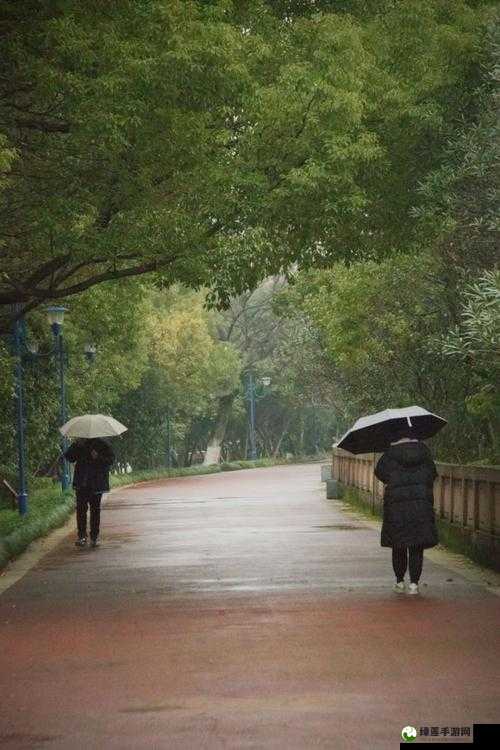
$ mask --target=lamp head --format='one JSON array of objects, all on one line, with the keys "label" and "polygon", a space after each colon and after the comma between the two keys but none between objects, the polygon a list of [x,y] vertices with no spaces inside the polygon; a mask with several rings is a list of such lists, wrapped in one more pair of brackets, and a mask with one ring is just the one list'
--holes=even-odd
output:
[{"label": "lamp head", "polygon": [[64,315],[67,310],[67,308],[59,306],[51,306],[46,309],[48,322],[51,327],[53,332],[55,336],[59,335],[64,319]]},{"label": "lamp head", "polygon": [[37,341],[29,340],[27,344],[27,348],[30,354],[34,357],[39,354],[39,344]]},{"label": "lamp head", "polygon": [[87,359],[89,362],[93,362],[95,360],[97,348],[96,348],[95,344],[87,343],[84,348],[85,355]]}]

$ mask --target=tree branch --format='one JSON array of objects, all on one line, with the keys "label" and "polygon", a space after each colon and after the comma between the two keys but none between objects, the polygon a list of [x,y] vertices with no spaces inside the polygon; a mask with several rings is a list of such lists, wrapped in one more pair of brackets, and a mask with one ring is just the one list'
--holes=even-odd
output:
[{"label": "tree branch", "polygon": [[[149,263],[144,263],[137,266],[121,269],[110,270],[90,277],[84,281],[65,288],[56,290],[52,289],[46,290],[33,289],[31,294],[38,299],[51,299],[62,298],[76,294],[102,282],[133,276],[142,275],[156,270],[163,264],[158,261],[152,261]],[[172,257],[169,261],[173,260]]]},{"label": "tree branch", "polygon": [[60,121],[59,122],[55,121],[51,122],[33,118],[31,119],[26,119],[16,118],[15,122],[18,127],[35,130],[47,133],[66,133],[70,132],[70,123]]}]

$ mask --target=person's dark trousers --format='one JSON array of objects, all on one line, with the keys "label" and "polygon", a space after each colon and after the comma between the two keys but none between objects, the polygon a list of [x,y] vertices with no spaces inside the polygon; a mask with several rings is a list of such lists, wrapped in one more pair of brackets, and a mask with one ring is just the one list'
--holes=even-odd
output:
[{"label": "person's dark trousers", "polygon": [[409,563],[410,582],[418,584],[421,575],[423,564],[423,547],[392,547],[392,560],[394,572],[398,582],[402,581],[406,572]]},{"label": "person's dark trousers", "polygon": [[82,489],[77,489],[76,494],[76,503],[77,519],[78,537],[81,539],[87,536],[87,509],[90,505],[90,537],[94,540],[98,538],[100,526],[100,510],[102,494],[92,493]]}]

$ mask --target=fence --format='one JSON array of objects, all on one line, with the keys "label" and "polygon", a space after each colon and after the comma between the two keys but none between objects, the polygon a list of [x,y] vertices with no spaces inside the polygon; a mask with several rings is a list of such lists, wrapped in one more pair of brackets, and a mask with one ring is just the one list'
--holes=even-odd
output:
[{"label": "fence", "polygon": [[[500,570],[500,468],[466,466],[436,462],[438,474],[434,487],[434,509],[441,529],[449,532],[451,538],[461,541],[474,552],[478,553],[478,559]],[[333,453],[332,476],[346,486],[357,488],[374,510],[382,507],[384,485],[374,477],[374,467],[380,454],[365,454],[356,456],[335,447]]]}]

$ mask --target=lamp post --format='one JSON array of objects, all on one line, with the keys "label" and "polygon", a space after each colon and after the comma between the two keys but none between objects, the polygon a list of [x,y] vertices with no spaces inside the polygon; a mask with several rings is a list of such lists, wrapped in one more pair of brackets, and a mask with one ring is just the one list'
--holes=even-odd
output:
[{"label": "lamp post", "polygon": [[[52,330],[55,342],[55,350],[58,363],[60,398],[60,419],[61,427],[67,420],[66,398],[64,375],[64,345],[62,331],[62,327],[65,313],[67,309],[59,306],[56,306],[47,308],[47,318]],[[62,457],[61,485],[63,491],[68,490],[70,483],[69,466],[64,454],[68,447],[68,439],[63,435],[61,439]]]},{"label": "lamp post", "polygon": [[[60,397],[60,419],[62,425],[67,419],[66,398],[64,376],[64,344],[62,334],[62,326],[66,307],[50,307],[46,309],[48,321],[54,334],[55,344],[54,348],[47,352],[40,352],[38,342],[27,339],[25,319],[20,315],[21,305],[13,305],[13,311],[16,319],[13,326],[12,347],[15,360],[15,367],[14,371],[15,385],[14,389],[16,410],[18,468],[18,488],[17,498],[20,515],[25,515],[28,511],[27,467],[26,458],[26,425],[24,403],[24,369],[23,364],[25,360],[32,362],[40,358],[56,356],[58,366]],[[61,483],[63,490],[68,489],[70,482],[69,469],[67,461],[63,459]],[[87,344],[84,349],[87,360],[91,363],[95,360],[97,350],[95,344]],[[63,451],[67,449],[68,441],[64,436],[61,441]]]},{"label": "lamp post", "polygon": [[[25,328],[25,323],[24,318],[17,318],[14,323],[13,338],[15,358],[15,389],[17,432],[18,472],[18,492],[17,497],[19,514],[24,515],[28,512],[28,499],[26,475],[25,427],[24,404],[23,374],[22,349],[24,344]],[[15,313],[19,312],[19,306],[15,305]]]},{"label": "lamp post", "polygon": [[[257,387],[255,384],[252,370],[248,370],[246,374],[247,378],[245,398],[249,401],[249,431],[250,445],[248,453],[250,460],[257,460],[256,440],[255,421],[256,405],[256,401],[264,395],[264,393],[257,393]],[[264,388],[270,385],[272,379],[268,376],[260,378],[259,382]]]},{"label": "lamp post", "polygon": [[171,419],[170,410],[167,406],[166,415],[166,460],[167,468],[171,469],[172,465],[172,458],[171,454],[172,450],[171,441]]}]

